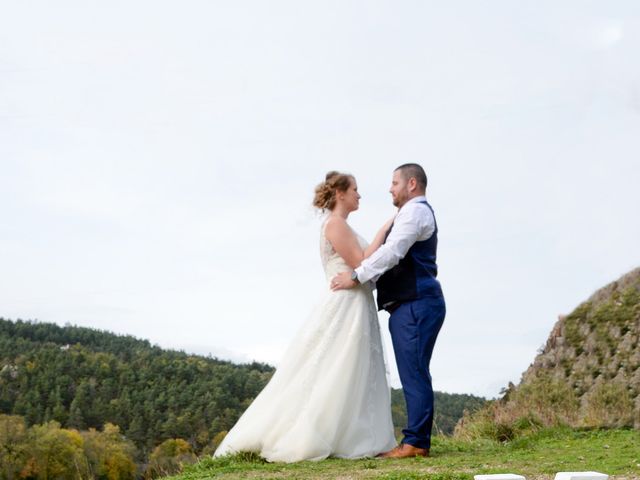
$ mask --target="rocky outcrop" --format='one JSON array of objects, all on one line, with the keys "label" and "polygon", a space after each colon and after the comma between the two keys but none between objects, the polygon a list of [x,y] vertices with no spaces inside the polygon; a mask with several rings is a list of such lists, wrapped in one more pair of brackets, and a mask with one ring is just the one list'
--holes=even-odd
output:
[{"label": "rocky outcrop", "polygon": [[511,384],[504,390],[504,396],[476,414],[468,416],[458,425],[458,433],[505,429],[513,434],[514,426],[566,424],[573,426],[615,427],[632,426],[640,429],[640,267],[600,289],[568,315],[560,315],[550,334],[546,343],[524,374],[518,386]]},{"label": "rocky outcrop", "polygon": [[570,385],[584,407],[595,390],[603,385],[615,383],[624,385],[630,398],[636,402],[640,395],[640,268],[637,268],[596,292],[585,302],[579,306],[570,315],[561,315],[552,330],[545,346],[522,377],[521,385],[529,383],[539,376],[551,376]]}]

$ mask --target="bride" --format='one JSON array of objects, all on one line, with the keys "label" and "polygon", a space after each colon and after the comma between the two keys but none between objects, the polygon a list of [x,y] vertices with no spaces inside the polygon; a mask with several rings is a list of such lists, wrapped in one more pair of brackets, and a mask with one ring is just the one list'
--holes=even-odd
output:
[{"label": "bride", "polygon": [[[371,457],[396,446],[390,410],[390,393],[386,376],[378,319],[370,284],[366,283],[350,290],[331,291],[328,287],[324,297],[293,340],[270,381],[231,429],[214,454],[218,456],[245,451],[256,452],[269,461],[294,462],[304,460],[320,460],[328,457],[351,458]],[[339,272],[351,271],[382,244],[390,222],[383,226],[370,246],[351,229],[346,221],[350,213],[358,209],[360,197],[354,176],[329,171],[324,182],[316,187],[313,206],[329,213],[322,224],[320,236],[320,252],[327,283]]]}]

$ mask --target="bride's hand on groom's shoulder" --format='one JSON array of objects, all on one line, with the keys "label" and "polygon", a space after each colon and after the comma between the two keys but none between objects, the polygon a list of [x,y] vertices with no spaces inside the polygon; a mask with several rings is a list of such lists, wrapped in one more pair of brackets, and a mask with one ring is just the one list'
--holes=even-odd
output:
[{"label": "bride's hand on groom's shoulder", "polygon": [[383,228],[386,232],[389,228],[390,229],[394,222],[397,214],[395,214],[383,225],[382,230]]},{"label": "bride's hand on groom's shoulder", "polygon": [[379,236],[383,238],[384,238],[389,230],[392,226],[395,220],[396,216],[397,215],[394,215],[384,223],[379,230],[377,235],[376,236],[376,240]]}]

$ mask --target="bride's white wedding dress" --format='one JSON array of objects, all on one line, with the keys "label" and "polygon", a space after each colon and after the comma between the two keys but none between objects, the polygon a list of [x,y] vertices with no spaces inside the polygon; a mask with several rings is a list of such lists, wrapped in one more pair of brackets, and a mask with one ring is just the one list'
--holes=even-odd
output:
[{"label": "bride's white wedding dress", "polygon": [[[370,285],[366,283],[350,290],[328,291],[294,339],[270,381],[232,428],[213,456],[245,451],[257,452],[269,461],[293,462],[303,460],[320,460],[328,457],[355,458],[374,456],[395,446],[390,407],[390,393],[387,381],[377,314]],[[328,284],[336,273],[351,270],[326,240],[322,224],[320,245],[322,261]],[[359,244],[365,249],[367,243],[358,235]]]}]

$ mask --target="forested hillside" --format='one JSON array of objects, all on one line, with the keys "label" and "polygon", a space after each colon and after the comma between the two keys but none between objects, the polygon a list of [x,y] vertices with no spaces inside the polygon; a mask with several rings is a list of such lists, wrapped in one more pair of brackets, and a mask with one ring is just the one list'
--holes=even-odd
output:
[{"label": "forested hillside", "polygon": [[[466,411],[469,414],[476,411],[486,404],[486,399],[476,396],[468,394],[454,394],[439,392],[434,392],[435,398],[435,412],[433,428],[433,433],[436,435],[443,434],[448,435],[452,434],[457,423]],[[391,393],[392,409],[392,415],[397,437],[401,437],[401,430],[407,424],[406,409],[402,389],[392,389]]]},{"label": "forested hillside", "polygon": [[144,456],[161,441],[171,438],[185,438],[197,452],[207,446],[218,433],[228,430],[270,377],[274,368],[264,364],[235,365],[229,362],[159,348],[146,341],[85,328],[0,319],[0,413],[22,415],[29,426],[55,420],[63,426],[80,430],[91,428],[101,429],[106,422],[116,425],[136,446]]}]

